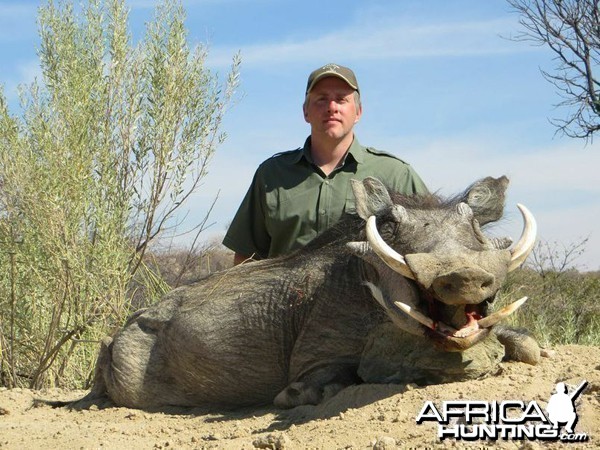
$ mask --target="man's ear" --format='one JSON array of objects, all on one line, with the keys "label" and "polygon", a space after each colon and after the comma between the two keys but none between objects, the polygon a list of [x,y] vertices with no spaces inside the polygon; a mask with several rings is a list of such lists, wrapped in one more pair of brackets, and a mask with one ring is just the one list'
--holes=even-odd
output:
[{"label": "man's ear", "polygon": [[362,104],[358,106],[357,111],[357,116],[354,122],[355,124],[359,122],[362,115]]},{"label": "man's ear", "polygon": [[311,123],[309,122],[308,111],[308,105],[310,100],[309,99],[309,95],[308,93],[305,97],[305,99],[302,106],[304,119],[307,123]]}]

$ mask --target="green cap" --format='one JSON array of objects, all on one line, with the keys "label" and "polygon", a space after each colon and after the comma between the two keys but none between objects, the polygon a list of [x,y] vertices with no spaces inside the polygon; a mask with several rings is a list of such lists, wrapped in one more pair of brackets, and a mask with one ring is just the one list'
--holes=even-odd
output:
[{"label": "green cap", "polygon": [[346,67],[338,65],[339,64],[330,63],[313,71],[309,76],[306,91],[307,95],[321,79],[328,77],[336,77],[343,80],[351,87],[358,92],[359,90],[356,77],[352,70]]}]

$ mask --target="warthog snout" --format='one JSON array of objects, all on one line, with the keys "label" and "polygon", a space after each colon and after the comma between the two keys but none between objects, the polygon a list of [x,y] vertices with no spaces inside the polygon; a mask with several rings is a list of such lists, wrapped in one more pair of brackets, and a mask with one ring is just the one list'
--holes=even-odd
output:
[{"label": "warthog snout", "polygon": [[440,276],[433,281],[431,286],[437,297],[445,303],[450,304],[476,304],[494,295],[496,289],[495,277],[488,272],[482,269],[474,267],[464,267]]}]

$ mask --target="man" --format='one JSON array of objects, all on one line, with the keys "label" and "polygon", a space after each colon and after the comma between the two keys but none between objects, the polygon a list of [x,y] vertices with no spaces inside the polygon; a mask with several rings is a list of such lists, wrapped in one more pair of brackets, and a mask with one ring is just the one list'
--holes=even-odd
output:
[{"label": "man", "polygon": [[360,180],[370,176],[377,177],[392,190],[408,194],[428,192],[425,184],[408,164],[389,154],[361,146],[354,135],[353,126],[360,121],[362,113],[358,83],[351,69],[335,64],[328,64],[310,73],[308,80],[303,108],[304,116],[312,131],[302,148],[274,155],[260,165],[255,174],[252,183],[235,216],[223,241],[224,245],[235,251],[234,264],[250,259],[261,259],[283,255],[303,246],[340,219],[345,212],[353,212],[354,200],[350,184],[351,178]]}]

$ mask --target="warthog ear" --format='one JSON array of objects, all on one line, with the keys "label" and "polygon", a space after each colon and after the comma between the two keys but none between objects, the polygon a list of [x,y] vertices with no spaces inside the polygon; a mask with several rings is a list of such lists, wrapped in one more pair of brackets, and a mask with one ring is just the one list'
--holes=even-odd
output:
[{"label": "warthog ear", "polygon": [[377,179],[372,177],[368,177],[361,181],[355,180],[351,180],[353,192],[355,197],[356,210],[358,214],[362,219],[367,220],[370,216],[379,214],[393,205],[390,195],[386,187]]},{"label": "warthog ear", "polygon": [[505,194],[509,181],[506,175],[498,178],[488,177],[476,182],[468,188],[460,199],[471,207],[474,216],[478,221],[480,225],[482,225],[499,220],[503,214],[505,202]]}]

